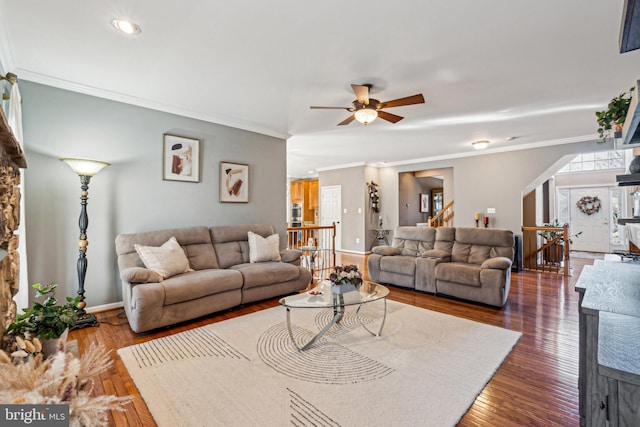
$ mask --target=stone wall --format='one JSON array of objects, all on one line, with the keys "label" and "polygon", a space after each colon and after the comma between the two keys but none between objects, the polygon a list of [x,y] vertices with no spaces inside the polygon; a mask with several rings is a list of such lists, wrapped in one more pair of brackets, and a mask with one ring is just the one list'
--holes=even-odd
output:
[{"label": "stone wall", "polygon": [[0,262],[0,331],[4,332],[9,324],[15,320],[16,312],[16,305],[13,299],[19,288],[19,272],[18,237],[14,232],[19,228],[20,208],[20,168],[26,168],[26,163],[22,149],[9,128],[4,112],[0,109],[0,252],[0,256],[6,255]]}]

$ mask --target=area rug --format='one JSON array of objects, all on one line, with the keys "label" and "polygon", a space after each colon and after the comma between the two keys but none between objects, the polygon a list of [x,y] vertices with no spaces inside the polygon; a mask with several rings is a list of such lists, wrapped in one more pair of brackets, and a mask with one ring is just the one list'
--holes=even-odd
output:
[{"label": "area rug", "polygon": [[[293,346],[287,329],[285,307],[276,307],[117,350],[159,426],[439,426],[453,426],[463,416],[519,339],[519,333],[395,302],[388,300],[386,321],[381,337],[372,336],[360,325],[364,322],[371,331],[379,329],[384,301],[364,305],[359,314],[349,309],[340,324],[334,326],[310,349],[301,353]],[[307,341],[334,315],[331,310],[306,308],[292,310],[293,333],[298,342]]]}]

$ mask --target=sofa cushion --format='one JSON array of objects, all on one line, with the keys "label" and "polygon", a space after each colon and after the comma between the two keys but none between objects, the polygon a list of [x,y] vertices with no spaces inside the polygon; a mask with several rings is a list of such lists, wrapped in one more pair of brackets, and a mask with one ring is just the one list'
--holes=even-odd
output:
[{"label": "sofa cushion", "polygon": [[416,258],[417,257],[413,256],[397,255],[399,256],[383,257],[380,260],[380,270],[390,272],[397,273],[405,275],[414,275],[415,272]]},{"label": "sofa cushion", "polygon": [[384,245],[386,246],[376,246],[372,248],[372,253],[384,256],[389,256],[400,255],[403,251],[399,248],[394,247]]},{"label": "sofa cushion", "polygon": [[250,262],[249,255],[248,232],[250,231],[264,237],[275,234],[273,227],[269,224],[249,224],[247,225],[221,226],[211,227],[209,230],[215,251],[218,263],[221,268],[229,268],[231,266]]},{"label": "sofa cushion", "polygon": [[236,271],[219,269],[210,269],[190,272],[172,277],[163,281],[162,284],[164,288],[165,296],[164,305],[169,305],[197,299],[210,295],[242,288],[243,276]]},{"label": "sofa cushion", "polygon": [[456,229],[453,227],[437,227],[436,230],[436,240],[434,244],[434,249],[441,250],[446,252],[451,253],[456,236]]},{"label": "sofa cushion", "polygon": [[281,259],[279,249],[279,235],[275,234],[268,236],[266,238],[250,231],[248,232],[249,258],[251,263],[271,261],[280,261]]},{"label": "sofa cushion", "polygon": [[435,271],[436,280],[458,283],[471,286],[481,286],[480,276],[481,268],[477,265],[455,262],[448,263],[441,263],[436,266]]},{"label": "sofa cushion", "polygon": [[211,241],[211,237],[208,228],[203,226],[196,226],[194,227],[187,227],[127,234],[121,234],[116,237],[116,252],[118,255],[118,264],[121,270],[136,266],[141,267],[144,265],[134,248],[134,244],[150,246],[160,246],[171,237],[175,237],[187,256],[190,267],[196,270],[206,269],[219,268]]},{"label": "sofa cushion", "polygon": [[121,279],[126,282],[131,283],[157,283],[162,281],[164,279],[159,274],[149,269],[141,267],[131,267],[126,269],[121,272]]},{"label": "sofa cushion", "polygon": [[445,251],[441,250],[433,249],[421,253],[419,257],[426,258],[438,258],[449,261],[451,255],[450,252]]},{"label": "sofa cushion", "polygon": [[423,252],[434,248],[434,244],[436,233],[435,228],[426,227],[404,226],[399,226],[394,231],[392,246],[401,250],[401,255],[412,256],[418,256]]},{"label": "sofa cushion", "polygon": [[184,251],[178,243],[175,237],[172,237],[159,247],[153,246],[146,246],[138,244],[134,244],[134,248],[144,263],[145,267],[155,272],[164,279],[171,277],[175,275],[190,271],[189,262]]},{"label": "sofa cushion", "polygon": [[278,283],[297,279],[300,274],[300,267],[291,264],[280,262],[264,262],[259,264],[253,263],[247,263],[231,266],[231,270],[239,271],[242,275],[243,279],[243,289],[271,285]]}]

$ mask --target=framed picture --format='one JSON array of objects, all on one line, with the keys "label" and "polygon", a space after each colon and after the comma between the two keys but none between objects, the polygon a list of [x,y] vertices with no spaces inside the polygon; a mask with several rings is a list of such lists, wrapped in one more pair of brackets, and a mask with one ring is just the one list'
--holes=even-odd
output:
[{"label": "framed picture", "polygon": [[220,162],[220,202],[228,202],[247,203],[249,200],[249,165],[227,162]]},{"label": "framed picture", "polygon": [[190,182],[200,182],[200,169],[199,152],[200,140],[168,134],[164,134],[163,143],[163,179],[168,180]]},{"label": "framed picture", "polygon": [[420,196],[420,212],[423,213],[429,212],[429,203],[430,195],[427,193],[421,193]]}]

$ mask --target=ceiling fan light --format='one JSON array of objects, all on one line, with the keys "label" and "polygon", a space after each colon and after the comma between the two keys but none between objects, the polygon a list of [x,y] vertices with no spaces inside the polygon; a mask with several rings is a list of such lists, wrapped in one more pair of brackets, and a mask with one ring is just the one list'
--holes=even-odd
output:
[{"label": "ceiling fan light", "polygon": [[473,147],[478,150],[487,148],[489,144],[489,141],[485,140],[479,140],[481,141],[476,141],[472,143]]},{"label": "ceiling fan light", "polygon": [[373,121],[377,118],[378,114],[376,110],[371,108],[363,108],[356,111],[354,114],[356,120],[366,125]]}]

